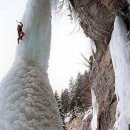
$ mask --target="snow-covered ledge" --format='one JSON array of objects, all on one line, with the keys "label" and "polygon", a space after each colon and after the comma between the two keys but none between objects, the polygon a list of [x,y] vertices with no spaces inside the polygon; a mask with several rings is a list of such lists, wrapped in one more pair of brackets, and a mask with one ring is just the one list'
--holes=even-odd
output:
[{"label": "snow-covered ledge", "polygon": [[50,53],[51,29],[51,19],[50,0],[29,0],[26,9],[22,22],[23,22],[25,35],[23,41],[21,41],[17,47],[17,51],[15,61],[13,66],[9,72],[0,85],[0,130],[62,130],[62,122],[60,118],[58,110],[54,96],[51,88],[49,82],[47,73],[49,53]]},{"label": "snow-covered ledge", "polygon": [[117,98],[118,101],[116,115],[116,120],[117,118],[114,128],[116,130],[129,130],[128,125],[129,127],[130,121],[130,43],[128,39],[128,32],[125,24],[122,18],[120,17],[116,17],[114,25],[114,31],[113,29],[112,37],[110,43],[110,51],[112,59],[115,75],[115,91]]}]

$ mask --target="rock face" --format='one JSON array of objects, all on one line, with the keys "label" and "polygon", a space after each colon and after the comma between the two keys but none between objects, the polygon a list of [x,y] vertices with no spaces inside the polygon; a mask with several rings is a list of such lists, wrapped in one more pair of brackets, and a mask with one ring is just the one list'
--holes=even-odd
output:
[{"label": "rock face", "polygon": [[75,119],[68,123],[67,126],[67,130],[81,130],[80,127],[81,129],[82,120],[79,118],[75,118]]},{"label": "rock face", "polygon": [[113,23],[115,18],[115,14],[118,14],[124,16],[122,17],[127,17],[128,8],[128,4],[126,0],[89,0],[70,0],[74,8],[78,14],[78,16],[80,19],[80,23],[82,27],[84,30],[85,34],[91,38],[91,39],[95,41],[96,45],[98,51],[102,49],[103,50],[105,50],[106,49],[108,44],[110,40],[111,35],[113,27]]},{"label": "rock face", "polygon": [[[112,128],[115,122],[116,104],[117,106],[116,97],[114,93],[115,89],[114,84],[115,83],[114,78],[114,73],[108,45],[111,38],[111,34],[112,34],[114,20],[116,15],[119,15],[123,17],[126,23],[126,24],[130,21],[129,14],[128,4],[130,4],[130,0],[70,0],[70,2],[75,10],[76,10],[77,14],[80,19],[80,24],[82,27],[86,36],[90,37],[95,43],[97,50],[95,59],[93,63],[92,68],[90,72],[90,76],[92,81],[91,86],[94,89],[97,100],[99,106],[98,119],[98,126],[97,130],[108,130]],[[129,24],[128,27],[129,29]]]},{"label": "rock face", "polygon": [[92,130],[90,126],[91,124],[92,114],[90,114],[86,117],[80,116],[76,118],[74,118],[74,119],[69,121],[66,125],[67,130]]},{"label": "rock face", "polygon": [[100,54],[97,58],[99,60],[95,60],[94,64],[93,62],[93,67],[91,71],[92,87],[95,91],[95,93],[97,100],[99,112],[98,113],[98,129],[101,130],[108,130],[113,126],[115,121],[116,103],[116,99],[114,93],[114,75],[113,68],[110,57],[109,50],[107,50],[105,54],[101,57],[100,58]]}]

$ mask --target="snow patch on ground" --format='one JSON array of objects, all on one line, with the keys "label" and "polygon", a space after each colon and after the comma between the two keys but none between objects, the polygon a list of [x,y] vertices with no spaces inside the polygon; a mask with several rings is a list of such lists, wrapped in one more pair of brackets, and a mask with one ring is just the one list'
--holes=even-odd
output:
[{"label": "snow patch on ground", "polygon": [[92,112],[92,108],[89,108],[91,109],[87,109],[89,110],[85,112],[83,120],[87,119],[90,114],[91,116]]}]

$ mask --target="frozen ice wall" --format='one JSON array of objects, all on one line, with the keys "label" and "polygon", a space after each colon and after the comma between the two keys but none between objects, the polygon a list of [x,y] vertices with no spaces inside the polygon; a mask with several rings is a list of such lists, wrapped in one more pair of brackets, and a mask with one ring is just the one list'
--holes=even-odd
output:
[{"label": "frozen ice wall", "polygon": [[21,59],[30,64],[32,65],[39,66],[45,73],[48,67],[48,62],[50,51],[51,30],[51,15],[50,4],[50,0],[29,0],[27,5],[26,10],[24,14],[22,22],[24,25],[24,30],[23,30],[25,33],[24,41],[20,41],[20,43],[17,49],[17,55],[16,57],[17,61],[16,63],[20,61],[21,63]]},{"label": "frozen ice wall", "polygon": [[51,29],[51,19],[50,0],[29,0],[26,9],[24,16],[22,21],[24,25],[24,31],[26,34],[23,41],[21,41],[17,47],[16,58],[13,66],[4,79],[0,85],[0,130],[62,130],[62,122],[59,115],[57,106],[53,94],[52,90],[50,86],[47,73],[48,61],[50,51]]},{"label": "frozen ice wall", "polygon": [[113,64],[115,75],[115,91],[118,101],[116,115],[116,120],[117,118],[114,128],[116,130],[129,130],[128,126],[130,123],[130,86],[130,42],[128,41],[128,37],[127,30],[126,26],[122,18],[120,17],[116,17],[114,25],[114,31],[113,31],[111,40],[110,45],[110,50]]}]

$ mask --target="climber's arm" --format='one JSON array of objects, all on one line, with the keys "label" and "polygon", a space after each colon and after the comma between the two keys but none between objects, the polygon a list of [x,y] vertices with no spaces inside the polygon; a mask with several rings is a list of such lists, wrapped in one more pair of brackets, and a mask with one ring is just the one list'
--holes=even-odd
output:
[{"label": "climber's arm", "polygon": [[18,22],[21,24],[22,28],[23,26],[22,22]]}]

